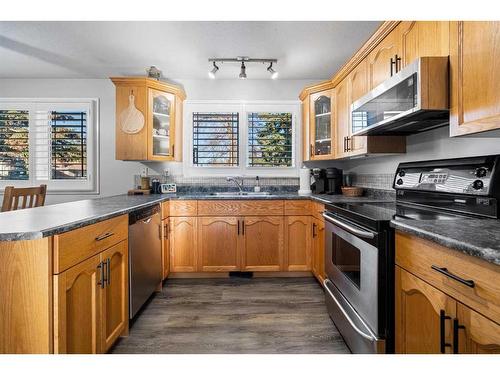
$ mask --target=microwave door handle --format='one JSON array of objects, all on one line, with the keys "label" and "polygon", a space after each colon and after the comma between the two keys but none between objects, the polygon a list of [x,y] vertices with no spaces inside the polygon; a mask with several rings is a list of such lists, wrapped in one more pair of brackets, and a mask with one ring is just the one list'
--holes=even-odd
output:
[{"label": "microwave door handle", "polygon": [[371,342],[373,342],[377,340],[377,338],[372,334],[370,335],[366,333],[359,329],[345,310],[337,299],[332,293],[328,287],[327,283],[331,283],[331,281],[327,279],[326,278],[323,282],[323,284],[325,289],[331,297],[348,322],[357,333],[363,337]]},{"label": "microwave door handle", "polygon": [[361,230],[355,227],[345,223],[330,216],[324,213],[321,215],[329,222],[347,231],[360,237],[371,239],[375,238],[375,234],[371,232]]}]

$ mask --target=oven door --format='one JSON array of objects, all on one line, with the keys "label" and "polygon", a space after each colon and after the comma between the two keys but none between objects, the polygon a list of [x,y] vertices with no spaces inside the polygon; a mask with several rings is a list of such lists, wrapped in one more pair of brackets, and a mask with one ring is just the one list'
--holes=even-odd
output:
[{"label": "oven door", "polygon": [[324,213],[325,223],[325,267],[328,278],[338,290],[363,322],[378,337],[381,333],[379,329],[379,318],[378,314],[379,308],[379,252],[377,246],[377,233],[354,224],[344,219]]}]

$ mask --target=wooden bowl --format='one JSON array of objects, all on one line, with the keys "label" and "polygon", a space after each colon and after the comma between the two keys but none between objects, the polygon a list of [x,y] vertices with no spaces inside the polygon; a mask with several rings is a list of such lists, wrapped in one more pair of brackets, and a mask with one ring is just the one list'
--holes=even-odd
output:
[{"label": "wooden bowl", "polygon": [[360,187],[341,187],[343,195],[353,197],[359,197],[363,195],[364,189]]}]

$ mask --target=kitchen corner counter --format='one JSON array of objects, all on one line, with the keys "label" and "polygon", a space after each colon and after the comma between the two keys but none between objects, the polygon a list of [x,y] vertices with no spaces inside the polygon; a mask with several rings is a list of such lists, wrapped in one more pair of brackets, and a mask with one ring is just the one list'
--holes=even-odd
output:
[{"label": "kitchen corner counter", "polygon": [[391,226],[398,230],[424,239],[429,240],[441,245],[484,260],[493,264],[500,265],[500,220],[488,219],[476,219],[469,218],[458,221],[452,220],[408,220],[400,219],[391,221]]},{"label": "kitchen corner counter", "polygon": [[347,197],[340,195],[322,195],[302,196],[292,192],[277,192],[267,196],[256,196],[224,197],[212,195],[208,193],[188,193],[132,196],[122,195],[77,201],[21,210],[0,213],[0,241],[8,241],[31,240],[47,237],[99,222],[168,200],[234,200],[238,199],[247,200],[286,200],[309,199],[324,203],[361,201],[370,202],[383,200],[376,197]]}]

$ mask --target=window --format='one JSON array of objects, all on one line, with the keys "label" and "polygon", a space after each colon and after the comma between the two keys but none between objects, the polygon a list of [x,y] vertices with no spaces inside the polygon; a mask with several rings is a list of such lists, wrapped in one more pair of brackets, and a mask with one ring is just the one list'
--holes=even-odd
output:
[{"label": "window", "polygon": [[239,162],[238,148],[239,144],[239,113],[205,113],[195,112],[193,115],[193,165],[200,166],[237,166]]},{"label": "window", "polygon": [[49,191],[70,192],[98,192],[97,176],[97,141],[97,123],[95,115],[97,111],[97,100],[88,99],[84,100],[71,99],[52,101],[30,99],[28,100],[0,100],[0,184],[2,188],[8,185],[23,186],[47,184]]},{"label": "window", "polygon": [[292,130],[292,113],[282,112],[284,113],[257,113],[253,112],[248,114],[248,165],[252,167],[291,167],[293,155]]},{"label": "window", "polygon": [[185,176],[220,176],[229,174],[243,176],[298,176],[298,146],[300,142],[296,128],[296,119],[299,118],[300,105],[297,101],[279,102],[247,102],[243,103],[232,101],[185,101],[184,132],[185,136],[183,169]]}]

